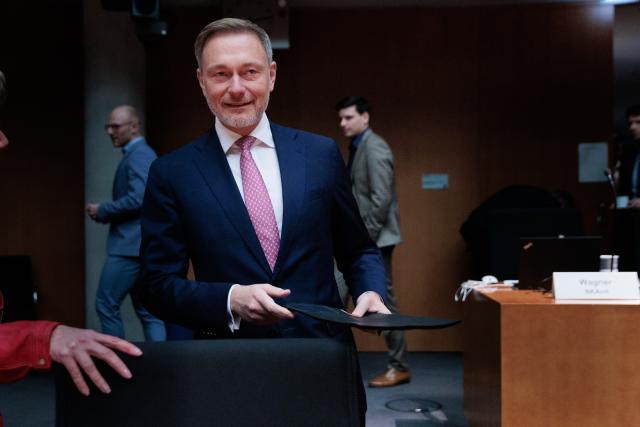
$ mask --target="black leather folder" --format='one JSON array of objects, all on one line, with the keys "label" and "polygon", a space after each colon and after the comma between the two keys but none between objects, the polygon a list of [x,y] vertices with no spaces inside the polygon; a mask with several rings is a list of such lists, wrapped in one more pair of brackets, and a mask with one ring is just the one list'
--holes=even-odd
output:
[{"label": "black leather folder", "polygon": [[409,316],[397,314],[389,314],[371,313],[361,317],[355,317],[343,310],[331,307],[320,305],[300,303],[289,303],[285,305],[288,309],[320,320],[353,326],[364,329],[387,330],[430,329],[437,329],[449,327],[460,323],[460,321],[443,318]]}]

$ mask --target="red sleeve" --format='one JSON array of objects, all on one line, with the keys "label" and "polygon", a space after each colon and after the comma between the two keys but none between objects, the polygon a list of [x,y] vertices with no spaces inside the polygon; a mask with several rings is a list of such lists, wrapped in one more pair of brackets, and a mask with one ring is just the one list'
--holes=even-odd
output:
[{"label": "red sleeve", "polygon": [[51,332],[60,323],[48,321],[17,321],[0,325],[0,383],[15,381],[23,377],[31,370],[46,370],[50,368],[52,363],[49,352]]}]

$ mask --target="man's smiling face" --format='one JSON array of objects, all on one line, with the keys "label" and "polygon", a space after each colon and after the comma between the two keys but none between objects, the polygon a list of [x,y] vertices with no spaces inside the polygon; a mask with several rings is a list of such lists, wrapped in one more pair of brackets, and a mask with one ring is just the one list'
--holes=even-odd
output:
[{"label": "man's smiling face", "polygon": [[251,33],[225,33],[214,35],[204,46],[197,75],[200,86],[211,111],[225,127],[241,135],[247,135],[256,127],[268,105],[270,92],[274,89],[276,73],[276,63],[268,61],[267,55],[257,36]]}]

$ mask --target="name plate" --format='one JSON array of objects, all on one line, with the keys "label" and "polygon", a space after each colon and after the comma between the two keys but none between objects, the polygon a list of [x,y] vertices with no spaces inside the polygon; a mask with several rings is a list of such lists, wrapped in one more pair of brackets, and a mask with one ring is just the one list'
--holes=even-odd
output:
[{"label": "name plate", "polygon": [[640,299],[640,291],[637,272],[553,272],[553,288],[554,298],[558,300],[572,299],[579,300],[623,300]]}]

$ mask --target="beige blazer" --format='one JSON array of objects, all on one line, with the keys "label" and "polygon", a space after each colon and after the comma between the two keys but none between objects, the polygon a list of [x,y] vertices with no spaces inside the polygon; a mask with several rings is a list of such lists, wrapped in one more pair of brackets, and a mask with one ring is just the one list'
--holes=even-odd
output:
[{"label": "beige blazer", "polygon": [[370,129],[367,129],[353,159],[351,171],[352,190],[358,205],[361,216],[372,240],[380,247],[384,247],[398,244],[402,242],[400,230],[397,198],[395,188],[395,181],[393,155],[390,148],[384,140]]}]

